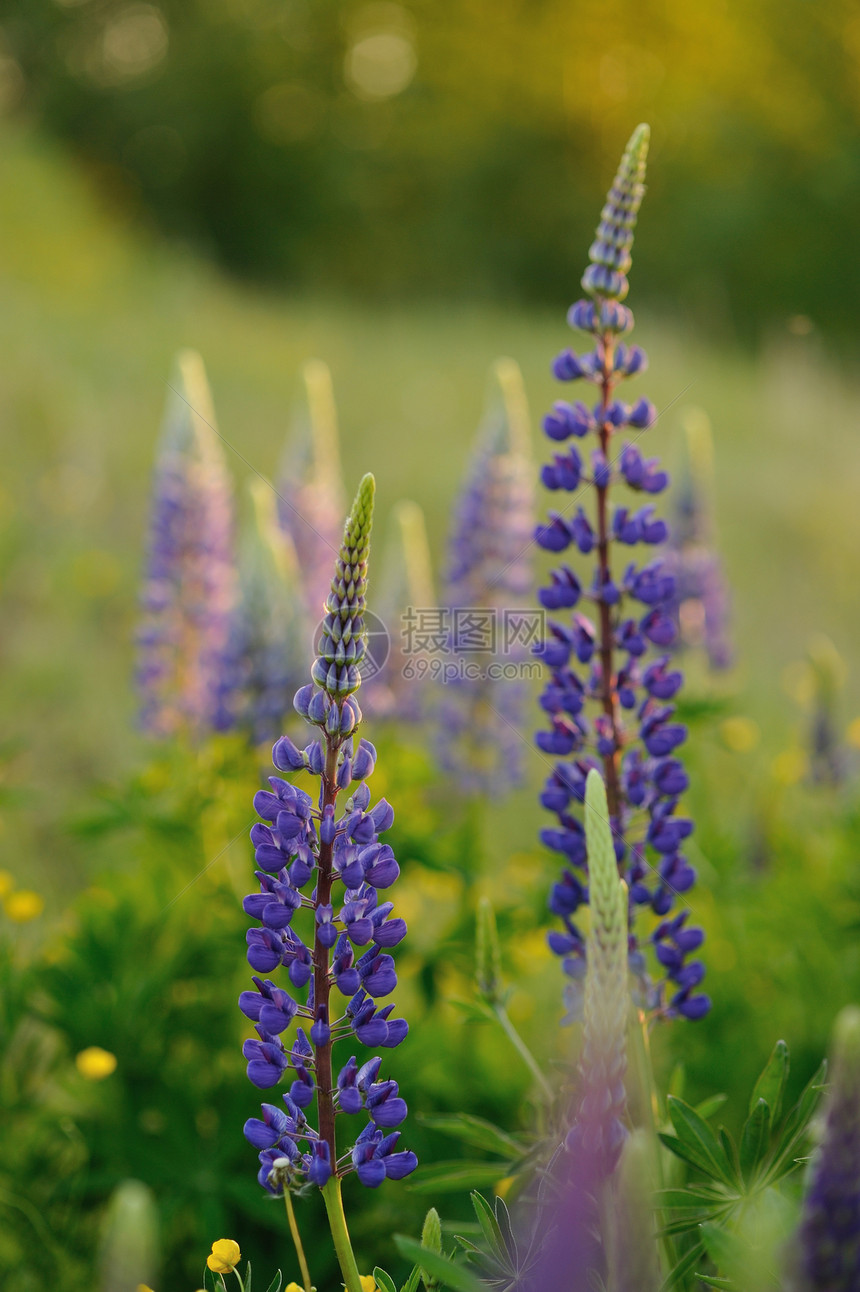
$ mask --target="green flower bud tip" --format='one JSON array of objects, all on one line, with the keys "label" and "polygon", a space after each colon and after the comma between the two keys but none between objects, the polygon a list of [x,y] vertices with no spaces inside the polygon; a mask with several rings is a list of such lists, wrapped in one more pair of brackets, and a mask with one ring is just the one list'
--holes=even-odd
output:
[{"label": "green flower bud tip", "polygon": [[489,898],[484,897],[479,900],[477,916],[476,939],[476,976],[479,993],[490,1004],[500,1004],[502,999],[502,987],[501,956],[494,910]]},{"label": "green flower bud tip", "polygon": [[629,285],[626,276],[632,264],[631,250],[637,215],[645,190],[646,162],[651,131],[647,124],[639,124],[628,142],[603,208],[595,239],[589,250],[590,263],[582,279],[583,289],[592,296],[620,301],[626,297]]}]

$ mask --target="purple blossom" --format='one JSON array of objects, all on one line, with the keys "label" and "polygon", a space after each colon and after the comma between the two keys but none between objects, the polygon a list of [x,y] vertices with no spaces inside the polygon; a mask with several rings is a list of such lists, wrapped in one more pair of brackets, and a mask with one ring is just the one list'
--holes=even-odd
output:
[{"label": "purple blossom", "polygon": [[[582,358],[568,351],[553,367],[561,380],[589,380],[601,391],[585,431],[597,440],[593,451],[577,453],[577,462],[591,459],[591,506],[581,505],[579,478],[571,488],[552,460],[549,467],[555,505],[565,488],[576,497],[569,509],[559,508],[535,531],[538,544],[554,553],[574,548],[594,561],[591,579],[573,561],[554,570],[538,598],[549,612],[546,640],[534,651],[551,672],[540,701],[549,725],[535,736],[539,750],[556,760],[540,801],[557,816],[558,827],[542,831],[542,841],[567,860],[563,878],[552,890],[550,905],[565,927],[549,939],[571,981],[566,995],[570,1018],[581,1010],[585,946],[574,919],[579,907],[587,901],[585,844],[579,816],[588,769],[599,768],[605,780],[617,862],[629,890],[629,961],[640,982],[641,1004],[665,1014],[701,1018],[711,1003],[699,989],[704,972],[701,962],[687,959],[702,941],[701,931],[686,927],[687,911],[667,919],[694,883],[695,874],[682,849],[694,825],[679,813],[679,799],[689,783],[676,752],[686,738],[686,726],[674,720],[674,699],[682,679],[665,653],[675,640],[676,579],[672,561],[663,556],[630,560],[636,549],[665,543],[668,528],[651,505],[636,508],[635,493],[658,494],[668,482],[656,459],[644,457],[636,438],[656,420],[654,406],[642,397],[630,405],[616,397],[617,383],[645,369],[645,352],[618,340],[634,326],[632,312],[620,303],[627,295],[633,231],[643,192],[648,129],[642,126],[632,135],[603,210],[582,286],[591,298],[571,307],[570,324],[591,334],[594,350]],[[646,974],[639,943],[647,935],[641,916],[648,907],[656,918],[649,937],[665,981],[656,986]],[[558,404],[545,427],[551,440],[560,440]],[[630,491],[621,503],[609,502],[616,485]]]},{"label": "purple blossom", "polygon": [[[518,611],[526,611],[532,578],[530,550],[534,508],[529,421],[521,375],[513,360],[500,360],[494,367],[502,398],[486,419],[463,491],[455,511],[442,596],[449,631],[443,644],[444,690],[439,706],[437,751],[442,767],[455,775],[459,786],[468,791],[498,794],[521,778],[522,749],[519,736],[527,690],[516,669],[525,659],[522,630],[517,631]],[[563,528],[556,551],[566,547],[569,540]]]},{"label": "purple blossom", "polygon": [[[374,1188],[386,1178],[400,1179],[418,1164],[413,1153],[392,1151],[395,1140],[377,1130],[401,1125],[408,1110],[395,1081],[379,1077],[382,1059],[373,1057],[359,1069],[353,1055],[338,1072],[333,1066],[333,1046],[348,1038],[372,1047],[395,1048],[409,1032],[405,1020],[392,1018],[394,1005],[382,1003],[398,985],[392,949],[406,934],[406,922],[393,915],[393,904],[380,898],[400,874],[393,850],[378,837],[393,824],[394,812],[384,798],[372,806],[366,779],[377,761],[375,748],[356,734],[362,715],[355,697],[364,651],[364,617],[374,482],[369,475],[362,482],[346,526],[329,595],[311,682],[297,691],[294,706],[321,734],[302,751],[287,735],[275,742],[272,757],[278,772],[306,771],[321,778],[318,798],[274,775],[253,800],[261,820],[251,829],[260,890],[244,898],[244,909],[260,925],[248,930],[248,960],[259,975],[286,969],[287,985],[254,976],[255,991],[243,991],[238,1004],[258,1035],[244,1042],[250,1080],[262,1090],[289,1081],[285,1115],[274,1105],[263,1105],[263,1118],[247,1122],[245,1135],[260,1152],[260,1184],[275,1193],[307,1183],[323,1187],[332,1176],[355,1170],[362,1182]],[[335,1116],[365,1111],[370,1120],[352,1153],[337,1155]],[[316,1100],[316,1129],[304,1114]],[[286,1039],[294,1021],[298,1023],[292,1044]],[[338,815],[338,797],[348,795]]]},{"label": "purple blossom", "polygon": [[167,407],[155,467],[149,527],[148,557],[142,595],[143,618],[139,632],[136,678],[140,697],[142,726],[154,735],[164,737],[185,729],[199,734],[215,725],[223,665],[236,595],[236,576],[234,556],[232,487],[215,427],[213,407],[202,361],[197,354],[187,351],[180,354]]}]

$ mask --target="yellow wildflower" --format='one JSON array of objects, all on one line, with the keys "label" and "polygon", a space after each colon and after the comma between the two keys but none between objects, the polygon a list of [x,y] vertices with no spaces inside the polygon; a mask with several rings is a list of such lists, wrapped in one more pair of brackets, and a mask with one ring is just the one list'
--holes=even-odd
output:
[{"label": "yellow wildflower", "polygon": [[757,724],[751,719],[742,715],[737,715],[723,720],[719,729],[724,744],[733,752],[742,753],[748,752],[756,747],[760,739],[760,730]]},{"label": "yellow wildflower", "polygon": [[25,923],[37,918],[41,915],[44,909],[44,900],[40,894],[29,890],[20,890],[8,894],[5,899],[4,904],[5,913],[9,919],[17,923]]},{"label": "yellow wildflower", "polygon": [[220,1239],[213,1242],[211,1254],[207,1258],[207,1265],[209,1269],[217,1273],[231,1273],[239,1261],[241,1256],[239,1245],[233,1239]]},{"label": "yellow wildflower", "polygon": [[374,1278],[372,1275],[360,1276],[360,1281],[362,1292],[380,1292]]},{"label": "yellow wildflower", "polygon": [[117,1066],[117,1060],[114,1054],[98,1046],[90,1046],[77,1054],[75,1061],[79,1073],[88,1080],[96,1082],[104,1079],[113,1074]]}]

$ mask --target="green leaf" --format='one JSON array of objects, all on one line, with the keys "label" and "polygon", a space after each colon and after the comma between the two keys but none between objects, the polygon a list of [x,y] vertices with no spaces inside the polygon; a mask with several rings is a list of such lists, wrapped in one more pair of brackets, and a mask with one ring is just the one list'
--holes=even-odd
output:
[{"label": "green leaf", "polygon": [[377,1285],[381,1292],[396,1292],[396,1287],[391,1276],[379,1267],[373,1269],[373,1277]]},{"label": "green leaf", "polygon": [[526,1156],[527,1149],[502,1129],[479,1117],[468,1114],[452,1114],[439,1116],[422,1116],[418,1118],[422,1124],[467,1144],[501,1156],[507,1161],[520,1159]]},{"label": "green leaf", "polygon": [[695,1106],[695,1110],[703,1119],[708,1120],[726,1103],[728,1096],[723,1093],[718,1093],[704,1100]]},{"label": "green leaf", "polygon": [[489,1204],[478,1191],[472,1191],[471,1199],[475,1213],[485,1239],[491,1249],[503,1262],[506,1258],[506,1250],[503,1237],[495,1215]]},{"label": "green leaf", "polygon": [[700,1228],[701,1235],[707,1254],[718,1268],[725,1268],[738,1261],[738,1242],[720,1226],[709,1222],[704,1222]]},{"label": "green leaf", "polygon": [[412,1270],[408,1279],[401,1292],[418,1292],[421,1275],[421,1271],[420,1266],[415,1265]]},{"label": "green leaf", "polygon": [[660,1292],[667,1292],[678,1285],[681,1281],[698,1263],[704,1254],[704,1248],[702,1243],[698,1243],[680,1259],[670,1272],[661,1287]]},{"label": "green leaf", "polygon": [[780,1133],[780,1140],[775,1154],[768,1168],[765,1179],[765,1184],[771,1184],[794,1169],[797,1164],[794,1159],[798,1146],[802,1143],[826,1082],[827,1064],[825,1059],[804,1089],[797,1103],[790,1113]]},{"label": "green leaf", "polygon": [[718,1136],[724,1152],[730,1164],[733,1174],[733,1189],[741,1189],[742,1181],[738,1151],[732,1137],[725,1127],[719,1126]]},{"label": "green leaf", "polygon": [[461,1265],[455,1263],[446,1256],[425,1250],[416,1240],[402,1235],[394,1235],[394,1242],[401,1254],[407,1258],[414,1261],[441,1284],[453,1292],[485,1292],[483,1286],[473,1274]]},{"label": "green leaf", "polygon": [[[282,1280],[282,1274],[281,1270],[278,1270],[269,1285],[267,1292],[280,1292]],[[392,1292],[396,1292],[395,1291],[392,1286]]]},{"label": "green leaf", "polygon": [[252,1270],[250,1261],[246,1261],[246,1273],[244,1283],[244,1292],[251,1292]]},{"label": "green leaf", "polygon": [[685,1088],[686,1074],[683,1064],[675,1064],[670,1076],[668,1086],[668,1093],[678,1098],[682,1098]]},{"label": "green leaf", "polygon": [[422,1169],[420,1178],[407,1186],[410,1192],[421,1194],[492,1186],[507,1173],[507,1164],[482,1161],[447,1161],[433,1164]]},{"label": "green leaf", "polygon": [[660,1190],[656,1196],[657,1205],[664,1209],[687,1209],[696,1208],[703,1209],[713,1204],[720,1204],[726,1201],[725,1195],[712,1190],[698,1189],[691,1188],[684,1189],[668,1189]]},{"label": "green leaf", "polygon": [[749,1111],[751,1115],[760,1098],[764,1100],[770,1111],[770,1123],[775,1126],[780,1117],[784,1093],[789,1070],[789,1049],[784,1041],[778,1040],[767,1064],[756,1083],[750,1099]]},{"label": "green leaf", "polygon": [[740,1146],[740,1169],[745,1182],[750,1183],[767,1154],[770,1144],[771,1109],[766,1099],[761,1097],[754,1106],[743,1127]]},{"label": "green leaf", "polygon": [[725,1150],[707,1123],[692,1107],[676,1097],[668,1096],[667,1109],[679,1141],[687,1151],[689,1160],[693,1160],[705,1173],[731,1186],[735,1183],[733,1171]]},{"label": "green leaf", "polygon": [[698,1281],[709,1287],[731,1291],[735,1286],[731,1280],[715,1276],[708,1276],[697,1272],[696,1277]]},{"label": "green leaf", "polygon": [[492,1009],[482,1002],[466,1000],[459,998],[449,998],[448,1002],[468,1017],[468,1021],[476,1023],[491,1022],[495,1021],[496,1016]]},{"label": "green leaf", "polygon": [[514,1234],[507,1205],[501,1197],[497,1197],[495,1203],[495,1214],[497,1223],[501,1232],[504,1243],[513,1266],[517,1266],[519,1257],[518,1248]]}]

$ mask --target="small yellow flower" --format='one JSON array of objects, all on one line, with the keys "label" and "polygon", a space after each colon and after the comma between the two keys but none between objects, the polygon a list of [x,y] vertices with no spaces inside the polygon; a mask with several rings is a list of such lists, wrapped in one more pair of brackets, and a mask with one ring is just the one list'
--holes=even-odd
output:
[{"label": "small yellow flower", "polygon": [[773,761],[772,768],[773,774],[778,783],[789,786],[799,783],[808,773],[809,769],[808,757],[802,749],[789,748],[777,755]]},{"label": "small yellow flower", "polygon": [[[849,744],[856,748],[860,748],[860,718],[855,718],[848,726],[846,734],[846,738]],[[2,882],[2,872],[0,872],[0,882]]]},{"label": "small yellow flower", "polygon": [[95,1082],[100,1081],[113,1074],[117,1066],[117,1060],[114,1054],[98,1046],[91,1046],[78,1053],[75,1060],[76,1066],[80,1074],[88,1080]]},{"label": "small yellow flower", "polygon": [[0,870],[0,899],[7,897],[13,890],[15,881],[11,873],[5,870]]},{"label": "small yellow flower", "polygon": [[372,1275],[360,1276],[360,1281],[362,1292],[380,1292],[374,1278]]},{"label": "small yellow flower", "polygon": [[44,910],[44,900],[40,894],[29,890],[21,890],[7,894],[4,903],[5,913],[10,920],[17,923],[26,923],[38,918]]},{"label": "small yellow flower", "polygon": [[284,1292],[304,1292],[304,1289],[300,1285],[293,1281],[294,1282],[289,1283],[284,1290]]},{"label": "small yellow flower", "polygon": [[239,1261],[241,1256],[239,1245],[233,1239],[220,1239],[213,1242],[211,1254],[207,1258],[207,1265],[209,1269],[217,1273],[231,1273]]},{"label": "small yellow flower", "polygon": [[137,1287],[136,1292],[153,1292],[153,1290],[146,1285],[141,1283]]},{"label": "small yellow flower", "polygon": [[751,719],[746,716],[738,715],[724,719],[719,728],[723,742],[732,752],[741,753],[749,752],[756,747],[760,739],[760,730],[757,724]]}]

